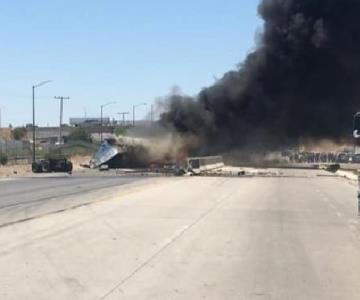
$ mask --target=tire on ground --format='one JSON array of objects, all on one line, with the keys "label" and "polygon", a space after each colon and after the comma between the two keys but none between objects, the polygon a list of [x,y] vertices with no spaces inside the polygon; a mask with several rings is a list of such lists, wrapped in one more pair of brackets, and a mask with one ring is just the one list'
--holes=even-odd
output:
[{"label": "tire on ground", "polygon": [[40,173],[42,172],[42,168],[40,164],[38,162],[34,162],[33,164],[32,162],[32,172],[35,173]]},{"label": "tire on ground", "polygon": [[42,172],[46,173],[50,172],[50,167],[49,162],[45,161],[46,162],[43,162],[41,166],[42,170]]}]

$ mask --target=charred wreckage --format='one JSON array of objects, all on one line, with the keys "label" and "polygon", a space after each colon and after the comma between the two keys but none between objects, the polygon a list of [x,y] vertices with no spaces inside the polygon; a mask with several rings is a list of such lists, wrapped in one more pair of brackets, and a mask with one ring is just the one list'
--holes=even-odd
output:
[{"label": "charred wreckage", "polygon": [[223,160],[222,156],[195,157],[191,157],[175,160],[170,158],[166,158],[158,160],[153,160],[147,149],[147,147],[133,140],[127,141],[112,139],[105,139],[97,152],[86,167],[102,170],[117,169],[139,169],[159,173],[171,173],[175,175],[182,175],[189,173],[192,175],[198,175],[203,172],[220,168],[224,166]]}]

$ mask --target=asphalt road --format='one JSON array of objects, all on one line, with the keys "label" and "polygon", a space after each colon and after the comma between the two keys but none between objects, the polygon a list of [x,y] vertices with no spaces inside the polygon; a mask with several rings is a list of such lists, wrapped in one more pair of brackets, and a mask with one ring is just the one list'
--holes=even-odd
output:
[{"label": "asphalt road", "polygon": [[0,269],[10,271],[0,274],[0,299],[235,299],[325,299],[360,299],[360,223],[357,214],[356,186],[343,179],[327,177],[318,177],[315,171],[288,171],[281,177],[265,178],[162,178],[155,184],[147,185],[124,196],[115,196],[107,201],[101,202],[22,223],[0,228]]},{"label": "asphalt road", "polygon": [[91,197],[93,192],[104,192],[108,189],[146,180],[143,176],[120,176],[111,171],[106,173],[90,172],[84,173],[74,173],[73,175],[63,174],[47,174],[10,180],[0,180],[0,226],[6,225],[10,222],[14,222],[65,209],[93,201],[97,201],[95,197]]}]

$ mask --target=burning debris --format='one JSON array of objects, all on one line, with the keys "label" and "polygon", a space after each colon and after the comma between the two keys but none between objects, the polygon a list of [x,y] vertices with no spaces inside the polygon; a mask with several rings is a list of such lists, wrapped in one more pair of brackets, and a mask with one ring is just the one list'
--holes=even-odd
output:
[{"label": "burning debris", "polygon": [[202,173],[207,172],[224,167],[223,159],[221,156],[209,157],[193,157],[175,160],[170,156],[166,156],[160,157],[158,152],[158,156],[156,161],[155,156],[151,155],[150,145],[146,145],[145,140],[135,139],[123,139],[119,140],[113,139],[106,139],[101,145],[98,151],[90,161],[90,167],[102,170],[109,169],[146,169],[149,171],[165,173],[172,173],[176,175],[183,175],[187,173],[194,175],[198,175]]},{"label": "burning debris", "polygon": [[265,146],[268,150],[297,145],[302,138],[318,140],[326,138],[337,141],[349,136],[352,131],[350,119],[354,113],[360,109],[360,86],[358,82],[360,75],[360,25],[358,18],[360,11],[360,2],[352,0],[335,1],[331,0],[263,0],[258,8],[259,14],[264,19],[264,26],[257,47],[237,69],[227,73],[212,86],[204,89],[195,98],[182,95],[178,93],[168,96],[167,111],[162,115],[161,122],[166,126],[185,136],[196,136],[200,141],[197,148],[198,154],[215,154],[235,149],[242,149],[249,152],[262,151]]},{"label": "burning debris", "polygon": [[194,175],[198,175],[202,173],[211,172],[215,170],[219,170],[224,167],[223,157],[219,156],[214,156],[212,157],[191,157],[187,158],[184,167],[183,167],[185,172],[189,172],[193,174]]}]

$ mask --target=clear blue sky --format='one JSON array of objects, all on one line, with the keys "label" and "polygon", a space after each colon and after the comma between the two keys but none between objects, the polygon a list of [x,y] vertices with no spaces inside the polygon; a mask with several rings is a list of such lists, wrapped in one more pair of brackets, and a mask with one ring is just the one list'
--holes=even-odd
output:
[{"label": "clear blue sky", "polygon": [[[261,21],[257,15],[258,1],[220,0],[173,1],[159,0],[148,1],[92,0],[30,0],[3,1],[0,12],[0,106],[3,110],[3,124],[20,125],[31,122],[31,85],[50,78],[53,82],[37,90],[37,120],[40,125],[53,125],[58,123],[58,102],[52,98],[58,95],[71,96],[71,101],[65,105],[64,122],[70,117],[83,116],[85,106],[88,116],[99,116],[100,104],[110,101],[117,101],[117,104],[106,108],[106,115],[117,117],[117,111],[131,111],[132,104],[144,102],[152,103],[155,98],[167,94],[173,85],[180,86],[183,92],[192,95],[196,94],[200,89],[213,83],[214,78],[235,67],[255,45],[255,32],[261,29]],[[146,108],[139,108],[139,115],[146,115]]]}]

